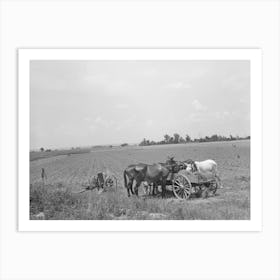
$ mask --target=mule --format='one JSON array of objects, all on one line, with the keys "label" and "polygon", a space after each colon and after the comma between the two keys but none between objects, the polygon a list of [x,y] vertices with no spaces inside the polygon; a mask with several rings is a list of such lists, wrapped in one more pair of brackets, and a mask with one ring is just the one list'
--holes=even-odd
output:
[{"label": "mule", "polygon": [[184,162],[186,171],[191,172],[210,173],[212,173],[213,176],[218,179],[220,188],[223,188],[220,177],[218,175],[217,164],[214,160],[210,159],[202,161],[194,161],[190,159]]},{"label": "mule", "polygon": [[[179,172],[179,170],[183,168],[183,165],[177,162],[173,158],[169,158],[166,163],[158,163],[150,165],[146,164],[141,164],[131,165],[126,168],[124,172],[124,180],[126,189],[130,198],[130,193],[133,194],[135,193],[138,197],[138,191],[139,187],[142,182],[146,182],[149,184],[153,184],[155,189],[160,184],[162,188],[162,197],[166,196],[165,195],[166,189],[166,182],[169,175],[173,178],[173,174]],[[134,180],[136,181],[134,192],[132,188]],[[127,177],[129,180],[127,183]]]},{"label": "mule", "polygon": [[[154,195],[158,194],[159,190],[158,191],[158,186],[161,185],[161,182],[150,182],[150,183],[144,180],[143,185],[145,192],[145,194],[150,195]],[[168,157],[168,159],[165,163],[159,162],[158,164],[165,166],[174,164],[178,164],[179,171],[180,170],[185,168],[184,163],[180,162],[176,162],[173,157]],[[171,181],[169,177],[169,182]]]},{"label": "mule", "polygon": [[[147,164],[141,163],[137,163],[139,164],[135,164],[129,165],[124,171],[124,175],[123,173],[125,188],[127,189],[128,197],[130,197],[130,194],[135,194],[134,190],[133,189],[133,183],[136,178],[141,178],[143,177],[141,171],[143,171],[146,167]],[[128,177],[128,181],[127,183],[127,179]]]}]

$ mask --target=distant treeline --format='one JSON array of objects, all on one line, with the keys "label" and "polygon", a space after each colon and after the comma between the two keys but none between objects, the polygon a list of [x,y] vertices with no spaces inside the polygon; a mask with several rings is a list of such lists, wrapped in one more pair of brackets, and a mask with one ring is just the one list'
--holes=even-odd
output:
[{"label": "distant treeline", "polygon": [[39,160],[37,159],[47,158],[55,156],[65,155],[70,156],[73,154],[78,154],[89,153],[90,151],[90,149],[86,148],[76,148],[59,150],[57,149],[53,150],[49,149],[44,150],[44,148],[41,148],[40,151],[31,151],[30,154],[30,161]]},{"label": "distant treeline", "polygon": [[230,141],[241,140],[250,139],[250,136],[245,137],[241,137],[237,136],[235,137],[231,135],[228,137],[215,134],[211,136],[208,136],[197,138],[192,139],[188,134],[184,137],[180,136],[178,133],[174,133],[173,136],[167,135],[169,134],[164,135],[164,139],[158,142],[144,138],[139,145],[140,146],[158,145],[167,144],[171,144],[190,143],[195,142],[199,143],[204,142],[209,142],[226,141]]}]

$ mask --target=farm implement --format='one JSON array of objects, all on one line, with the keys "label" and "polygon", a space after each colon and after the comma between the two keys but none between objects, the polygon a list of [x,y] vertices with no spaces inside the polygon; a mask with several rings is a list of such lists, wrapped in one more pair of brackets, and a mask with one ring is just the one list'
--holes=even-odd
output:
[{"label": "farm implement", "polygon": [[118,186],[118,184],[116,176],[111,174],[110,175],[104,172],[100,172],[98,173],[90,179],[89,179],[87,183],[83,183],[82,186],[82,190],[81,190],[75,193],[82,193],[88,191],[92,191],[96,188],[99,193],[110,190],[117,190]]}]

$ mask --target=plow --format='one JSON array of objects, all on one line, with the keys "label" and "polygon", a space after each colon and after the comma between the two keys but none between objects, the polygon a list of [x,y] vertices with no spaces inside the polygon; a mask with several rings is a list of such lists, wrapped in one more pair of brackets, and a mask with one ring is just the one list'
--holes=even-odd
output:
[{"label": "plow", "polygon": [[82,184],[82,189],[79,191],[74,193],[78,194],[81,193],[88,191],[92,191],[96,189],[98,192],[99,193],[110,190],[117,190],[118,186],[118,182],[116,176],[112,174],[108,174],[104,172],[99,172],[99,173],[91,178],[85,183]]}]

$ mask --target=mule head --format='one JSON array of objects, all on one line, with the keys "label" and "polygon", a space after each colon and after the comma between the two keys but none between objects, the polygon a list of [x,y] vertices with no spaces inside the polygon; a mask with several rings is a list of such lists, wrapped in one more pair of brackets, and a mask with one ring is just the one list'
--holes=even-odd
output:
[{"label": "mule head", "polygon": [[185,168],[187,172],[195,172],[197,171],[197,167],[195,163],[192,159],[188,159],[188,160],[184,162]]},{"label": "mule head", "polygon": [[168,157],[168,160],[166,161],[167,167],[172,173],[177,173],[181,170],[185,168],[185,166],[183,162],[177,161],[174,160],[174,157]]},{"label": "mule head", "polygon": [[185,163],[180,161],[177,162],[177,163],[179,170],[180,172],[180,170],[184,170],[186,167]]},{"label": "mule head", "polygon": [[167,160],[166,161],[167,164],[174,164],[177,162],[174,160],[174,156],[168,156]]}]

